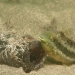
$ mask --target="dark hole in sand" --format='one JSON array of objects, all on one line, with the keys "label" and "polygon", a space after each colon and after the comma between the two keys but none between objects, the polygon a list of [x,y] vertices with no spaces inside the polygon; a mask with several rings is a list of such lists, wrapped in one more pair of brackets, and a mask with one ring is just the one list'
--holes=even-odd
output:
[{"label": "dark hole in sand", "polygon": [[45,53],[41,46],[40,42],[38,42],[34,41],[34,43],[33,41],[31,45],[30,43],[30,52],[31,50],[30,58],[30,62],[35,64],[39,64],[43,58],[45,54]]}]

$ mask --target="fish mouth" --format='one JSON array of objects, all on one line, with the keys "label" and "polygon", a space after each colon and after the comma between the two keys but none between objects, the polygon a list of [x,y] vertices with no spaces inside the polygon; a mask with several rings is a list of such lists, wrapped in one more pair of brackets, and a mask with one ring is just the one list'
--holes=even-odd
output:
[{"label": "fish mouth", "polygon": [[45,43],[45,40],[42,36],[38,38],[42,41],[40,42],[43,42]]}]

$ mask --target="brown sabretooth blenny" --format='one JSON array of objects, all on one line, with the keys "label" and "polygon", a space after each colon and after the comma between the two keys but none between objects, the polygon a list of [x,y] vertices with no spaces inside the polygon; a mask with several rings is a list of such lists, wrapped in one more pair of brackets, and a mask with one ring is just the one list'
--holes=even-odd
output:
[{"label": "brown sabretooth blenny", "polygon": [[30,36],[25,36],[20,39],[19,40],[12,37],[2,36],[4,37],[0,37],[0,62],[1,64],[5,64],[13,67],[18,67],[16,68],[22,67],[25,72],[28,73],[34,70],[37,70],[43,66],[44,59],[45,55],[45,53],[41,46],[41,43]]}]

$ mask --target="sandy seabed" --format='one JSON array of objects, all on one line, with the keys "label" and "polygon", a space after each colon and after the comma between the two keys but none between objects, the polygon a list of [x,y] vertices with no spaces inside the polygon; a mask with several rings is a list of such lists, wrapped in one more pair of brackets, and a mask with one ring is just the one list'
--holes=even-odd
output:
[{"label": "sandy seabed", "polygon": [[[71,39],[72,37],[74,41],[75,39],[75,10],[75,1],[73,0],[60,0],[62,1],[58,0],[37,0],[39,1],[35,0],[36,1],[32,0],[31,1],[29,0],[27,2],[27,0],[16,3],[15,1],[7,2],[3,1],[3,2],[0,0],[0,32],[6,33],[13,32],[13,34],[16,34],[18,38],[26,34],[30,34],[31,35],[35,38],[39,40],[39,37],[42,32],[47,31],[51,31],[57,34],[57,32],[62,31],[64,31]],[[28,74],[23,71],[22,68],[18,68],[12,67],[5,65],[0,65],[0,75],[14,75],[12,74],[17,75],[74,75],[75,73],[75,64],[74,64],[70,66],[61,65],[53,64],[49,64],[51,65],[46,65],[42,68],[37,71],[33,71],[29,73]]]}]

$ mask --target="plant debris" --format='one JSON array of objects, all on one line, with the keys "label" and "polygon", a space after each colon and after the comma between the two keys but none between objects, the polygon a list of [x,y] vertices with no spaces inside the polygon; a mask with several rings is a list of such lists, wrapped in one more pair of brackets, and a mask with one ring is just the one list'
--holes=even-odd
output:
[{"label": "plant debris", "polygon": [[36,40],[32,37],[28,35],[27,37],[27,35],[22,37],[21,39],[18,39],[12,36],[11,35],[11,34],[6,35],[2,34],[0,36],[0,62],[1,64],[5,64],[13,67],[18,67],[16,68],[22,67],[25,72],[28,73],[34,70],[37,70],[40,69],[43,65],[45,57],[44,59],[45,56],[45,53],[41,46],[41,43],[40,42]]}]

